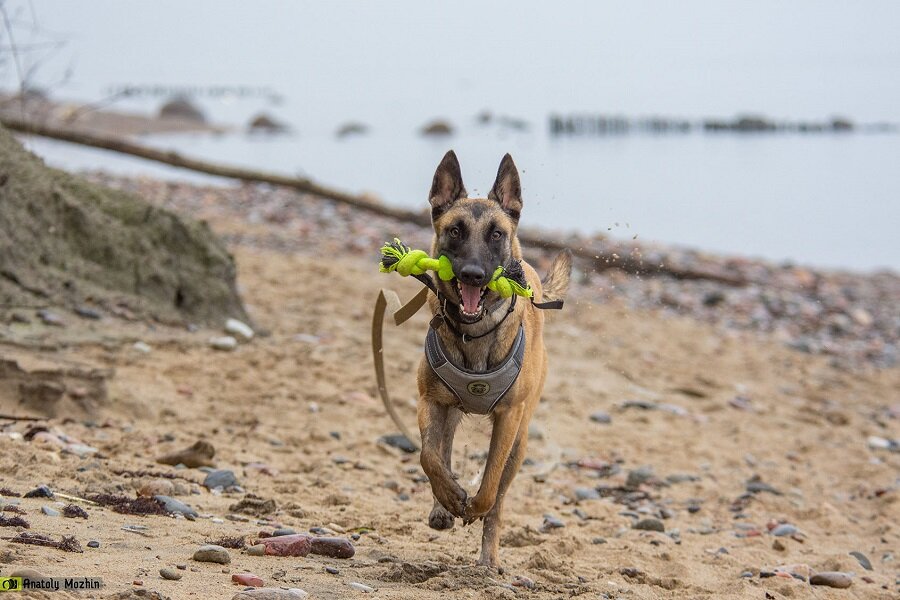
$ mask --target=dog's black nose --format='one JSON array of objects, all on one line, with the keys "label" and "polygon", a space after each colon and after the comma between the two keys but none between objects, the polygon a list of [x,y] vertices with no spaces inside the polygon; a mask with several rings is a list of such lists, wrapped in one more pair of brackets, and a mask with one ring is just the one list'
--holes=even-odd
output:
[{"label": "dog's black nose", "polygon": [[464,265],[458,275],[460,281],[468,285],[477,286],[483,286],[487,281],[487,276],[485,270],[481,267],[477,265]]}]

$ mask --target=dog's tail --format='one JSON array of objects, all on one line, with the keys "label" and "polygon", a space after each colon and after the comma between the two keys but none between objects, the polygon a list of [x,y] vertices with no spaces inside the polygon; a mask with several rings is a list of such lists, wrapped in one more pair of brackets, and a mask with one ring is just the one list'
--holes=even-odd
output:
[{"label": "dog's tail", "polygon": [[542,301],[548,301],[564,299],[569,287],[572,265],[572,254],[569,249],[565,249],[554,258],[549,271],[547,275],[542,282],[543,292],[543,296]]}]

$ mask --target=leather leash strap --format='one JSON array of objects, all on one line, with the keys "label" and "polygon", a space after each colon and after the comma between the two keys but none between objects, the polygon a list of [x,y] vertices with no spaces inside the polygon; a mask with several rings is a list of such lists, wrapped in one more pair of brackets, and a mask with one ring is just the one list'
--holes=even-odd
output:
[{"label": "leather leash strap", "polygon": [[393,290],[382,288],[376,301],[372,324],[372,347],[376,377],[380,397],[389,415],[402,434],[418,449],[420,447],[403,423],[396,411],[387,389],[384,366],[383,327],[386,313],[390,313],[396,326],[401,325],[419,311],[426,302],[430,291],[430,287],[423,287],[415,296],[405,304],[401,304],[399,297]]}]

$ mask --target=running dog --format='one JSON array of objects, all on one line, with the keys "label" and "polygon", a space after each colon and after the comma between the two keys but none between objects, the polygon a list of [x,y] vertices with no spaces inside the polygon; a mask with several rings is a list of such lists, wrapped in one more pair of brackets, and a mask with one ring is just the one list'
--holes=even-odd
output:
[{"label": "running dog", "polygon": [[[487,198],[467,198],[456,153],[449,150],[436,170],[429,197],[434,233],[431,256],[448,256],[456,276],[450,281],[436,280],[437,294],[428,297],[433,317],[426,343],[426,354],[418,370],[418,421],[422,441],[421,464],[430,481],[435,501],[428,523],[437,530],[453,528],[457,516],[467,525],[481,518],[484,522],[479,564],[497,569],[503,500],[526,455],[529,423],[541,397],[547,371],[547,358],[543,340],[544,318],[539,303],[561,299],[568,289],[572,259],[569,251],[557,255],[543,284],[535,270],[524,261],[516,231],[523,204],[519,174],[509,153],[502,159],[495,182]],[[450,466],[455,429],[464,414],[490,414],[492,431],[487,460],[478,492],[472,497],[457,483]],[[511,271],[521,266],[534,298],[504,298],[486,287],[500,265]]]}]

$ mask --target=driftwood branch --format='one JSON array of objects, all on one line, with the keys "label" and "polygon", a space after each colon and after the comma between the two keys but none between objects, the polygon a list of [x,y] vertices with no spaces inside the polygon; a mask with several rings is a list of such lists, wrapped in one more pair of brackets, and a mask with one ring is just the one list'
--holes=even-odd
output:
[{"label": "driftwood branch", "polygon": [[[285,187],[340,203],[381,216],[426,227],[430,225],[430,214],[426,211],[415,211],[384,205],[362,197],[321,185],[309,179],[213,163],[184,156],[177,152],[160,150],[134,143],[125,139],[108,137],[69,128],[59,127],[3,115],[0,119],[0,124],[11,130],[125,154],[184,169],[216,176]],[[633,275],[650,276],[669,276],[677,279],[710,280],[734,286],[746,285],[746,281],[741,276],[710,269],[680,267],[664,264],[647,264],[638,256],[621,256],[583,246],[570,249],[576,257],[590,264],[593,273],[615,268]],[[519,232],[519,239],[524,246],[557,252],[571,246],[563,240],[555,240],[530,232]]]}]

